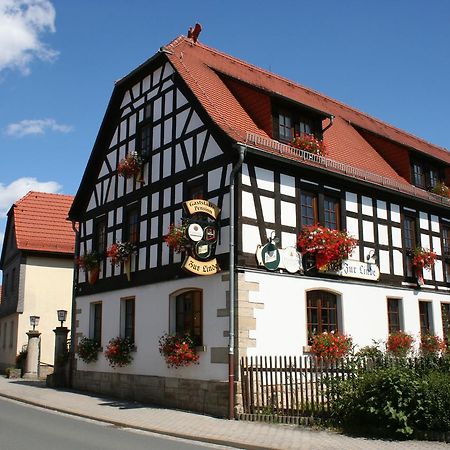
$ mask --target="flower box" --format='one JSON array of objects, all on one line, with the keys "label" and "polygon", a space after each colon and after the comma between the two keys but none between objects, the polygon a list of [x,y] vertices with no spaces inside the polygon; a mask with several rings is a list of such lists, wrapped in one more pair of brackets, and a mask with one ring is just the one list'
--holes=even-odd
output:
[{"label": "flower box", "polygon": [[198,364],[199,356],[197,353],[197,348],[189,335],[184,335],[182,336],[178,335],[164,334],[159,340],[159,351],[164,358],[167,365],[169,367],[175,368],[188,366],[192,364]]},{"label": "flower box", "polygon": [[333,230],[317,224],[308,227],[304,227],[298,237],[297,244],[299,250],[302,254],[314,256],[316,268],[320,271],[333,270],[339,270],[343,260],[347,259],[349,255],[356,246],[358,241],[348,235],[346,231]]},{"label": "flower box", "polygon": [[387,352],[393,356],[400,357],[405,357],[411,352],[414,341],[413,337],[407,333],[403,332],[390,333],[386,342],[386,348]]},{"label": "flower box", "polygon": [[352,337],[336,332],[330,331],[332,332],[325,332],[318,334],[312,336],[311,347],[311,352],[317,357],[325,359],[323,360],[332,361],[344,357],[352,350],[353,346]]},{"label": "flower box", "polygon": [[116,338],[111,339],[105,349],[104,354],[109,364],[112,368],[128,366],[133,360],[132,352],[136,351],[133,341],[132,343],[129,338],[116,337]]},{"label": "flower box", "polygon": [[92,362],[97,361],[98,357],[98,354],[101,350],[101,346],[96,340],[85,337],[82,337],[78,344],[77,349],[77,353],[79,357],[83,361],[88,364]]},{"label": "flower box", "polygon": [[313,134],[305,133],[296,133],[293,139],[290,144],[292,146],[301,150],[314,154],[321,156],[326,156],[326,147],[322,140],[316,138]]}]

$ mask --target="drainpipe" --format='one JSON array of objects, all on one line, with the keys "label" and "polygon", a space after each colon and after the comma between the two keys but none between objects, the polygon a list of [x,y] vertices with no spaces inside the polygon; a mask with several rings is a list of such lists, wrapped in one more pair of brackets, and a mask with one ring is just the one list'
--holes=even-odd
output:
[{"label": "drainpipe", "polygon": [[235,361],[234,349],[235,345],[235,265],[235,234],[234,230],[235,226],[235,193],[234,189],[235,185],[235,176],[240,169],[244,160],[246,149],[245,145],[238,144],[234,147],[239,151],[239,159],[233,168],[230,175],[230,218],[229,239],[230,243],[229,262],[229,290],[230,294],[229,317],[229,345],[228,354],[229,376],[229,419],[234,419],[234,383]]},{"label": "drainpipe", "polygon": [[332,126],[334,121],[334,117],[332,114],[329,118],[330,121],[328,125],[322,130],[322,134]]},{"label": "drainpipe", "polygon": [[[77,270],[75,262],[74,263],[72,291],[71,319],[70,342],[70,351],[69,374],[69,387],[73,387],[73,375],[75,363],[75,355],[74,351],[75,349],[76,327],[76,304],[75,300],[76,296],[77,276]],[[79,223],[77,230],[76,221],[72,221],[72,230],[74,231],[75,235],[74,261],[76,261],[79,255],[78,249],[79,247]]]}]

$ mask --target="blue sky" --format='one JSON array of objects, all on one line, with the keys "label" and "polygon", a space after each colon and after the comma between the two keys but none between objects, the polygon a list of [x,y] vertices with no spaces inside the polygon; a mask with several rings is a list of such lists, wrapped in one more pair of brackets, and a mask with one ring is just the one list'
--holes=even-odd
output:
[{"label": "blue sky", "polygon": [[372,2],[358,0],[286,1],[281,3],[265,0],[203,0],[160,2],[144,0],[0,0],[0,155],[0,243],[6,222],[5,215],[11,204],[31,189],[72,194],[76,192],[113,88],[113,83],[150,57],[162,46],[181,34],[186,34],[188,27],[198,21],[203,25],[200,41],[326,94],[441,146],[450,148],[449,118],[450,108],[450,2],[446,0],[431,0],[427,3],[416,0],[380,0]]}]

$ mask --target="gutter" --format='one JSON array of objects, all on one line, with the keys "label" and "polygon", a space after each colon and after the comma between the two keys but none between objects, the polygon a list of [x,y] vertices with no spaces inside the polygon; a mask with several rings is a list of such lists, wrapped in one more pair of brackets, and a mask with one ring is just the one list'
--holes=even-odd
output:
[{"label": "gutter", "polygon": [[77,275],[76,261],[79,256],[79,229],[80,225],[76,226],[77,222],[72,219],[72,230],[74,231],[75,235],[74,262],[73,274],[72,293],[71,316],[70,344],[70,349],[69,356],[70,354],[69,369],[69,384],[70,389],[73,385],[73,376],[75,368],[75,349],[76,327],[76,290],[78,278]]},{"label": "gutter", "polygon": [[228,376],[229,388],[229,420],[235,419],[234,410],[234,398],[235,392],[234,388],[235,360],[234,348],[235,346],[235,263],[235,189],[235,176],[240,169],[245,158],[246,148],[244,144],[237,143],[233,147],[239,151],[239,159],[233,168],[230,175],[230,218],[229,239],[230,243],[229,262],[229,291],[230,295],[229,316],[229,337],[228,360],[229,372]]}]

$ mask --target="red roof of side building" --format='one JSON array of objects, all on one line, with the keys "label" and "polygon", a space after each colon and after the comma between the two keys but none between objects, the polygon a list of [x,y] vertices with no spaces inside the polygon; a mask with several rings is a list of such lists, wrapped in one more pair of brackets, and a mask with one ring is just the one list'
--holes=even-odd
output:
[{"label": "red roof of side building", "polygon": [[31,191],[14,204],[12,209],[14,216],[15,233],[18,249],[45,252],[68,254],[74,254],[75,235],[71,222],[67,220],[69,210],[72,204],[74,197],[72,196]]},{"label": "red roof of side building", "polygon": [[335,117],[335,123],[324,133],[324,140],[329,150],[328,157],[342,163],[349,164],[362,170],[367,170],[377,175],[390,178],[399,183],[410,184],[397,173],[381,155],[358,133],[357,129],[364,129],[405,146],[426,154],[450,164],[450,152],[442,148],[410,134],[317,92],[199,43],[195,44],[189,39],[180,36],[165,47],[168,58],[213,119],[233,140],[245,142],[247,138],[247,133],[254,133],[269,139],[268,133],[256,124],[222,79],[224,75],[256,88],[271,95],[283,97]]}]

